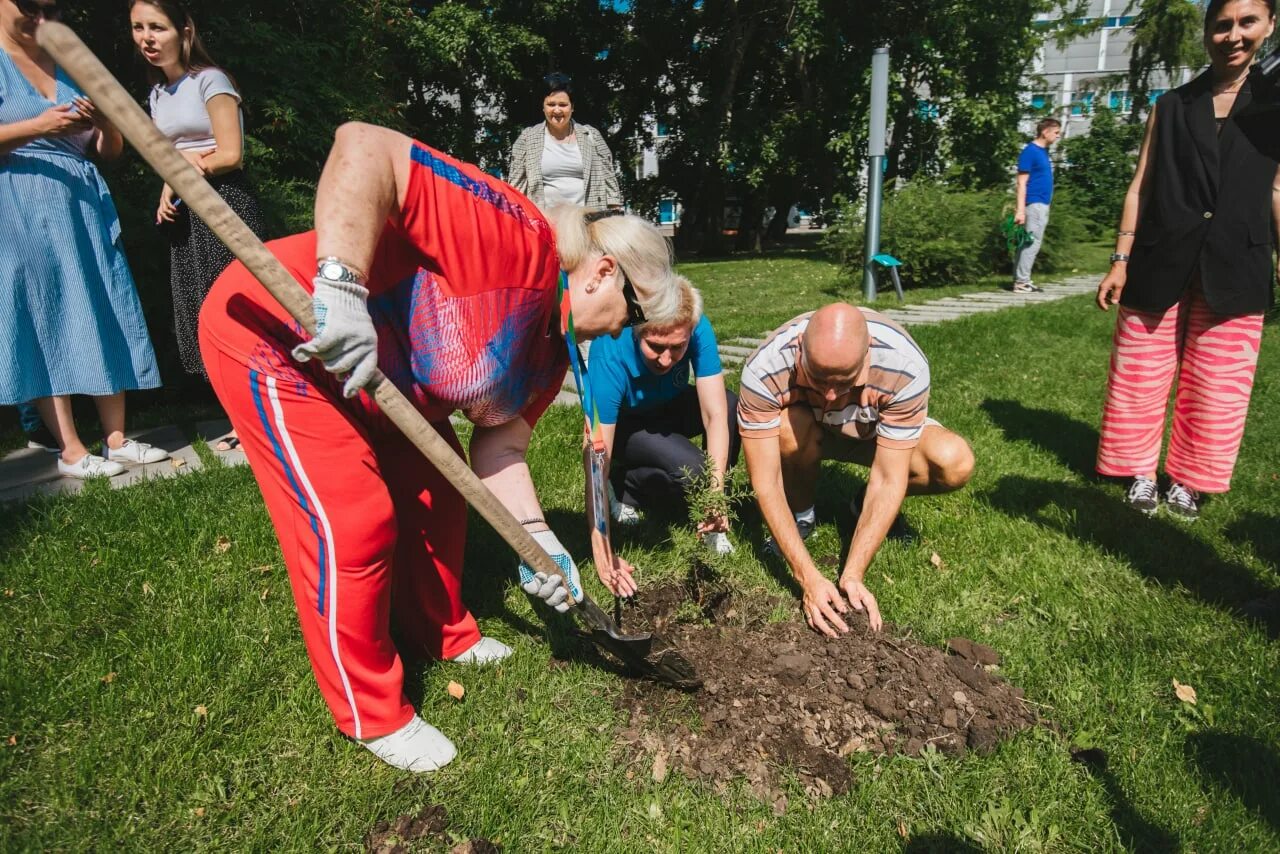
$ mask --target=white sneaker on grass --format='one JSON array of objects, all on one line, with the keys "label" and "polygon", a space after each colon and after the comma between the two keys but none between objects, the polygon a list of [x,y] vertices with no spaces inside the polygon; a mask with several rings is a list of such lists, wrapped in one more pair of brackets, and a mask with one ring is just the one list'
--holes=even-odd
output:
[{"label": "white sneaker on grass", "polygon": [[120,464],[92,454],[86,454],[81,459],[73,463],[66,463],[60,457],[57,463],[58,470],[61,475],[72,478],[83,479],[95,477],[112,477],[123,473],[126,469]]},{"label": "white sneaker on grass", "polygon": [[734,547],[725,532],[708,532],[702,536],[702,542],[703,546],[718,555],[727,555],[734,553]]},{"label": "white sneaker on grass", "polygon": [[109,460],[127,463],[154,463],[169,458],[169,453],[152,445],[125,438],[120,448],[111,449],[104,444],[104,456]]},{"label": "white sneaker on grass", "polygon": [[456,663],[465,664],[482,665],[494,663],[502,660],[512,655],[513,651],[510,647],[495,639],[487,637],[482,637],[473,646],[448,660]]},{"label": "white sneaker on grass", "polygon": [[608,488],[608,495],[611,517],[614,523],[623,526],[630,526],[640,523],[641,517],[638,507],[618,501],[611,483]]},{"label": "white sneaker on grass", "polygon": [[416,713],[410,721],[393,733],[375,738],[358,740],[361,744],[383,761],[396,768],[416,773],[435,771],[447,765],[456,755],[457,751],[452,742],[438,730],[424,721]]}]

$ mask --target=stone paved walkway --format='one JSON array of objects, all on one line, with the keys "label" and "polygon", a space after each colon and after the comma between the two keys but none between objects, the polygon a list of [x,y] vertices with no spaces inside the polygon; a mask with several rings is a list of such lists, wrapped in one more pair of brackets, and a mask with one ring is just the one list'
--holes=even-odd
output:
[{"label": "stone paved walkway", "polygon": [[[1015,294],[1009,291],[984,291],[904,306],[889,298],[882,299],[877,306],[884,314],[906,326],[934,324],[987,312],[1057,300],[1095,291],[1097,275],[1084,275],[1045,285],[1042,294]],[[176,427],[168,426],[129,434],[133,438],[167,449],[172,458],[157,464],[132,466],[123,474],[108,480],[114,489],[151,479],[179,476],[202,468],[204,464],[193,445],[202,441],[212,450],[217,439],[229,431],[229,423],[222,420],[198,423],[193,436],[187,436]],[[0,503],[23,500],[34,495],[79,492],[84,481],[59,476],[55,456],[41,450],[18,450],[0,458]],[[760,338],[735,338],[720,342],[720,358],[728,370],[737,369],[764,340]],[[578,400],[570,373],[555,403],[577,406]],[[214,452],[213,456],[221,465],[239,465],[246,461],[242,451]]]}]

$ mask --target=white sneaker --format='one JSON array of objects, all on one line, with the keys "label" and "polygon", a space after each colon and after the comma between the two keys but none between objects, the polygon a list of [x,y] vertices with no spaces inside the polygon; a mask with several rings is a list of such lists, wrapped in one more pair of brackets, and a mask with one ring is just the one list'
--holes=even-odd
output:
[{"label": "white sneaker", "polygon": [[104,445],[104,454],[108,460],[130,463],[153,463],[161,461],[170,457],[168,452],[145,443],[125,438],[120,448],[112,449]]},{"label": "white sneaker", "polygon": [[726,555],[734,553],[734,547],[725,532],[710,532],[702,536],[702,544],[717,555]]},{"label": "white sneaker", "polygon": [[456,755],[456,749],[452,742],[438,730],[424,721],[416,713],[408,723],[393,733],[372,739],[363,739],[358,741],[383,761],[396,768],[416,773],[435,771],[448,764]]},{"label": "white sneaker", "polygon": [[609,516],[613,517],[614,524],[621,525],[637,525],[640,521],[640,511],[628,504],[624,504],[616,499],[612,499],[609,503]]},{"label": "white sneaker", "polygon": [[95,477],[113,477],[124,472],[125,468],[120,464],[92,454],[87,454],[79,460],[73,463],[66,463],[60,457],[57,464],[59,473],[64,476],[80,479]]},{"label": "white sneaker", "polygon": [[448,660],[454,662],[464,664],[484,665],[503,660],[513,654],[513,650],[498,640],[488,637],[482,637],[473,646]]}]

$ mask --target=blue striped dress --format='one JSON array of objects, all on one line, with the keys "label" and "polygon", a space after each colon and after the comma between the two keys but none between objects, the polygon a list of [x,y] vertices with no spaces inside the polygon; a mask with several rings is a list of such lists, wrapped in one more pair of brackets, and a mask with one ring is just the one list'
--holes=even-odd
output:
[{"label": "blue striped dress", "polygon": [[[106,395],[125,390],[159,387],[160,377],[135,286],[121,246],[119,218],[104,179],[85,153],[93,134],[36,140],[0,157],[0,404],[15,404],[46,396],[74,394]],[[0,49],[0,125],[31,119],[54,105],[30,84],[4,50]],[[59,67],[55,103],[68,103],[82,92]]]}]

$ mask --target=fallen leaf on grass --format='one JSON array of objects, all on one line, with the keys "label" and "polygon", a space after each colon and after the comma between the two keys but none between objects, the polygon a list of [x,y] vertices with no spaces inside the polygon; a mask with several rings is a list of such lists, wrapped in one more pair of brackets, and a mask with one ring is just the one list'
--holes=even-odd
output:
[{"label": "fallen leaf on grass", "polygon": [[891,586],[896,585],[894,581],[889,575],[882,573],[882,576],[886,583]]},{"label": "fallen leaf on grass", "polygon": [[113,671],[109,673],[102,677],[100,681],[105,684],[110,684],[116,679],[117,673]]},{"label": "fallen leaf on grass", "polygon": [[273,571],[273,566],[269,565],[265,565],[256,567],[256,571],[261,575],[267,575]]},{"label": "fallen leaf on grass", "polygon": [[1172,683],[1174,688],[1175,695],[1183,702],[1193,705],[1197,704],[1197,695],[1195,690],[1192,686],[1183,684],[1174,679]]},{"label": "fallen leaf on grass", "polygon": [[206,812],[204,807],[198,807],[193,810],[194,816],[198,818],[202,818]]},{"label": "fallen leaf on grass", "polygon": [[946,564],[937,552],[933,552],[930,557],[930,563],[937,569],[941,571],[946,569]]},{"label": "fallen leaf on grass", "polygon": [[668,766],[666,754],[663,752],[659,752],[654,760],[652,771],[652,778],[655,783],[663,783],[668,774]]},{"label": "fallen leaf on grass", "polygon": [[149,596],[154,594],[154,589],[150,583],[144,581],[141,589],[143,594]]},{"label": "fallen leaf on grass", "polygon": [[4,596],[11,598],[15,595],[14,589],[10,588],[6,588],[4,592]]},{"label": "fallen leaf on grass", "polygon": [[206,719],[208,714],[206,706],[202,705],[198,705],[192,710],[195,716],[200,719]]},{"label": "fallen leaf on grass", "polygon": [[219,536],[214,545],[214,551],[219,554],[222,554],[226,552],[230,549],[232,544],[228,537],[223,536]]},{"label": "fallen leaf on grass", "polygon": [[270,588],[264,588],[260,596],[260,601],[263,602],[267,599],[270,591]]},{"label": "fallen leaf on grass", "polygon": [[17,739],[16,735],[12,735],[8,737],[7,742],[8,746],[17,746]]},{"label": "fallen leaf on grass", "polygon": [[897,825],[897,834],[903,839],[908,839],[908,828],[903,820],[898,820]]},{"label": "fallen leaf on grass", "polygon": [[447,686],[447,692],[452,698],[459,701],[462,700],[465,694],[465,689],[462,685],[455,681],[450,681]]},{"label": "fallen leaf on grass", "polygon": [[176,457],[172,457],[170,460],[172,468],[177,469],[186,466],[186,460]]}]

